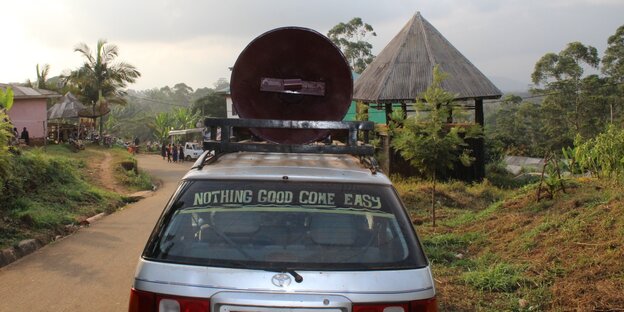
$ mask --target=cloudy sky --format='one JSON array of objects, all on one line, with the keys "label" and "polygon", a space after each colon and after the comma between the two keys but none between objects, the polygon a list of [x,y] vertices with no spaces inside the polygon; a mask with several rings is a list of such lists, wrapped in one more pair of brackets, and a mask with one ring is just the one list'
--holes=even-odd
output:
[{"label": "cloudy sky", "polygon": [[303,26],[325,33],[336,24],[358,16],[374,27],[377,35],[369,40],[374,46],[373,54],[378,54],[412,16],[418,11],[476,66],[502,89],[528,85],[534,64],[544,53],[561,51],[568,42],[577,41],[596,47],[601,55],[605,51],[607,38],[624,22],[624,0],[315,0],[311,1],[289,0],[112,0],[102,1],[80,0],[22,0],[18,1],[0,1],[1,15],[0,82],[19,82],[36,79],[35,64],[51,64],[51,77],[80,66],[82,62],[81,56],[72,49],[81,41],[94,48],[99,38],[120,46],[120,59],[136,66],[143,75],[131,88],[141,90],[184,82],[194,88],[210,86],[220,77],[230,78],[228,67],[233,65],[238,55],[251,40],[266,31],[280,26]]}]

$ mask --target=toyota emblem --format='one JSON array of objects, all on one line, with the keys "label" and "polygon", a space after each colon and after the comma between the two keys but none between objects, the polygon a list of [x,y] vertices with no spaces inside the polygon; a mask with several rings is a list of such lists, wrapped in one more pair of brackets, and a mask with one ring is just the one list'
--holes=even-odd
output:
[{"label": "toyota emblem", "polygon": [[271,280],[273,284],[274,285],[278,287],[286,287],[290,285],[291,283],[291,277],[287,274],[281,273],[273,275],[272,280]]}]

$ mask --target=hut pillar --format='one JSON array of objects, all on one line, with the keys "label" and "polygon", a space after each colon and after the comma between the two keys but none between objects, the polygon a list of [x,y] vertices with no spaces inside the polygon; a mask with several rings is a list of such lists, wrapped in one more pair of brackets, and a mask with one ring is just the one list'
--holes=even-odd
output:
[{"label": "hut pillar", "polygon": [[[475,151],[475,179],[480,182],[485,176],[485,150],[484,137],[477,139]],[[480,125],[483,130],[484,127],[484,112],[483,99],[478,97],[475,101],[475,122]]]},{"label": "hut pillar", "polygon": [[388,176],[391,174],[391,156],[392,152],[391,143],[391,138],[389,130],[389,125],[392,119],[392,110],[393,106],[392,103],[385,103],[385,107],[386,125],[388,130],[386,134],[383,138],[383,144],[384,148],[383,150],[384,156],[384,161],[382,165],[382,168]]},{"label": "hut pillar", "polygon": [[390,125],[389,124],[392,118],[392,103],[385,103],[385,109],[386,121],[386,125]]},{"label": "hut pillar", "polygon": [[406,119],[407,117],[407,105],[404,101],[403,103],[402,101],[401,106],[403,119]]}]

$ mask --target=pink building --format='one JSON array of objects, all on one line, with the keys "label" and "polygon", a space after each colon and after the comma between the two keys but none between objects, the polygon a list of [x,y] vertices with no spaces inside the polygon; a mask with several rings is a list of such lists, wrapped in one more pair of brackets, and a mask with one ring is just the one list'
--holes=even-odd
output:
[{"label": "pink building", "polygon": [[48,99],[60,97],[61,95],[55,92],[47,90],[31,88],[17,85],[0,83],[0,87],[4,90],[10,85],[14,93],[14,103],[12,109],[7,112],[14,125],[18,130],[20,134],[25,126],[28,130],[31,144],[42,144],[47,132],[47,105]]}]

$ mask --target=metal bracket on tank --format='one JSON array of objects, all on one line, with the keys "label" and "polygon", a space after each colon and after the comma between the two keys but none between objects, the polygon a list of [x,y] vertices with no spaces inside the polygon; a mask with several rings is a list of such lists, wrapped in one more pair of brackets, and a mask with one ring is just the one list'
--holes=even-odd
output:
[{"label": "metal bracket on tank", "polygon": [[[253,152],[302,153],[335,154],[348,154],[360,156],[370,156],[374,154],[374,147],[369,144],[369,131],[374,130],[374,123],[370,121],[323,121],[289,120],[247,119],[205,118],[205,127],[210,130],[210,139],[203,141],[204,150],[213,150],[217,153],[236,152],[242,151]],[[315,142],[307,144],[278,144],[266,142],[238,142],[231,139],[234,128],[265,128],[298,129],[339,130],[349,130],[346,142],[339,144],[326,144],[319,142]],[[358,134],[362,133],[362,141],[358,141]],[[217,133],[220,133],[220,139],[217,138]]]},{"label": "metal bracket on tank", "polygon": [[265,78],[261,78],[260,91],[271,92],[295,94],[301,94],[319,96],[325,96],[325,82],[309,81],[305,81],[301,79],[287,79]]}]

